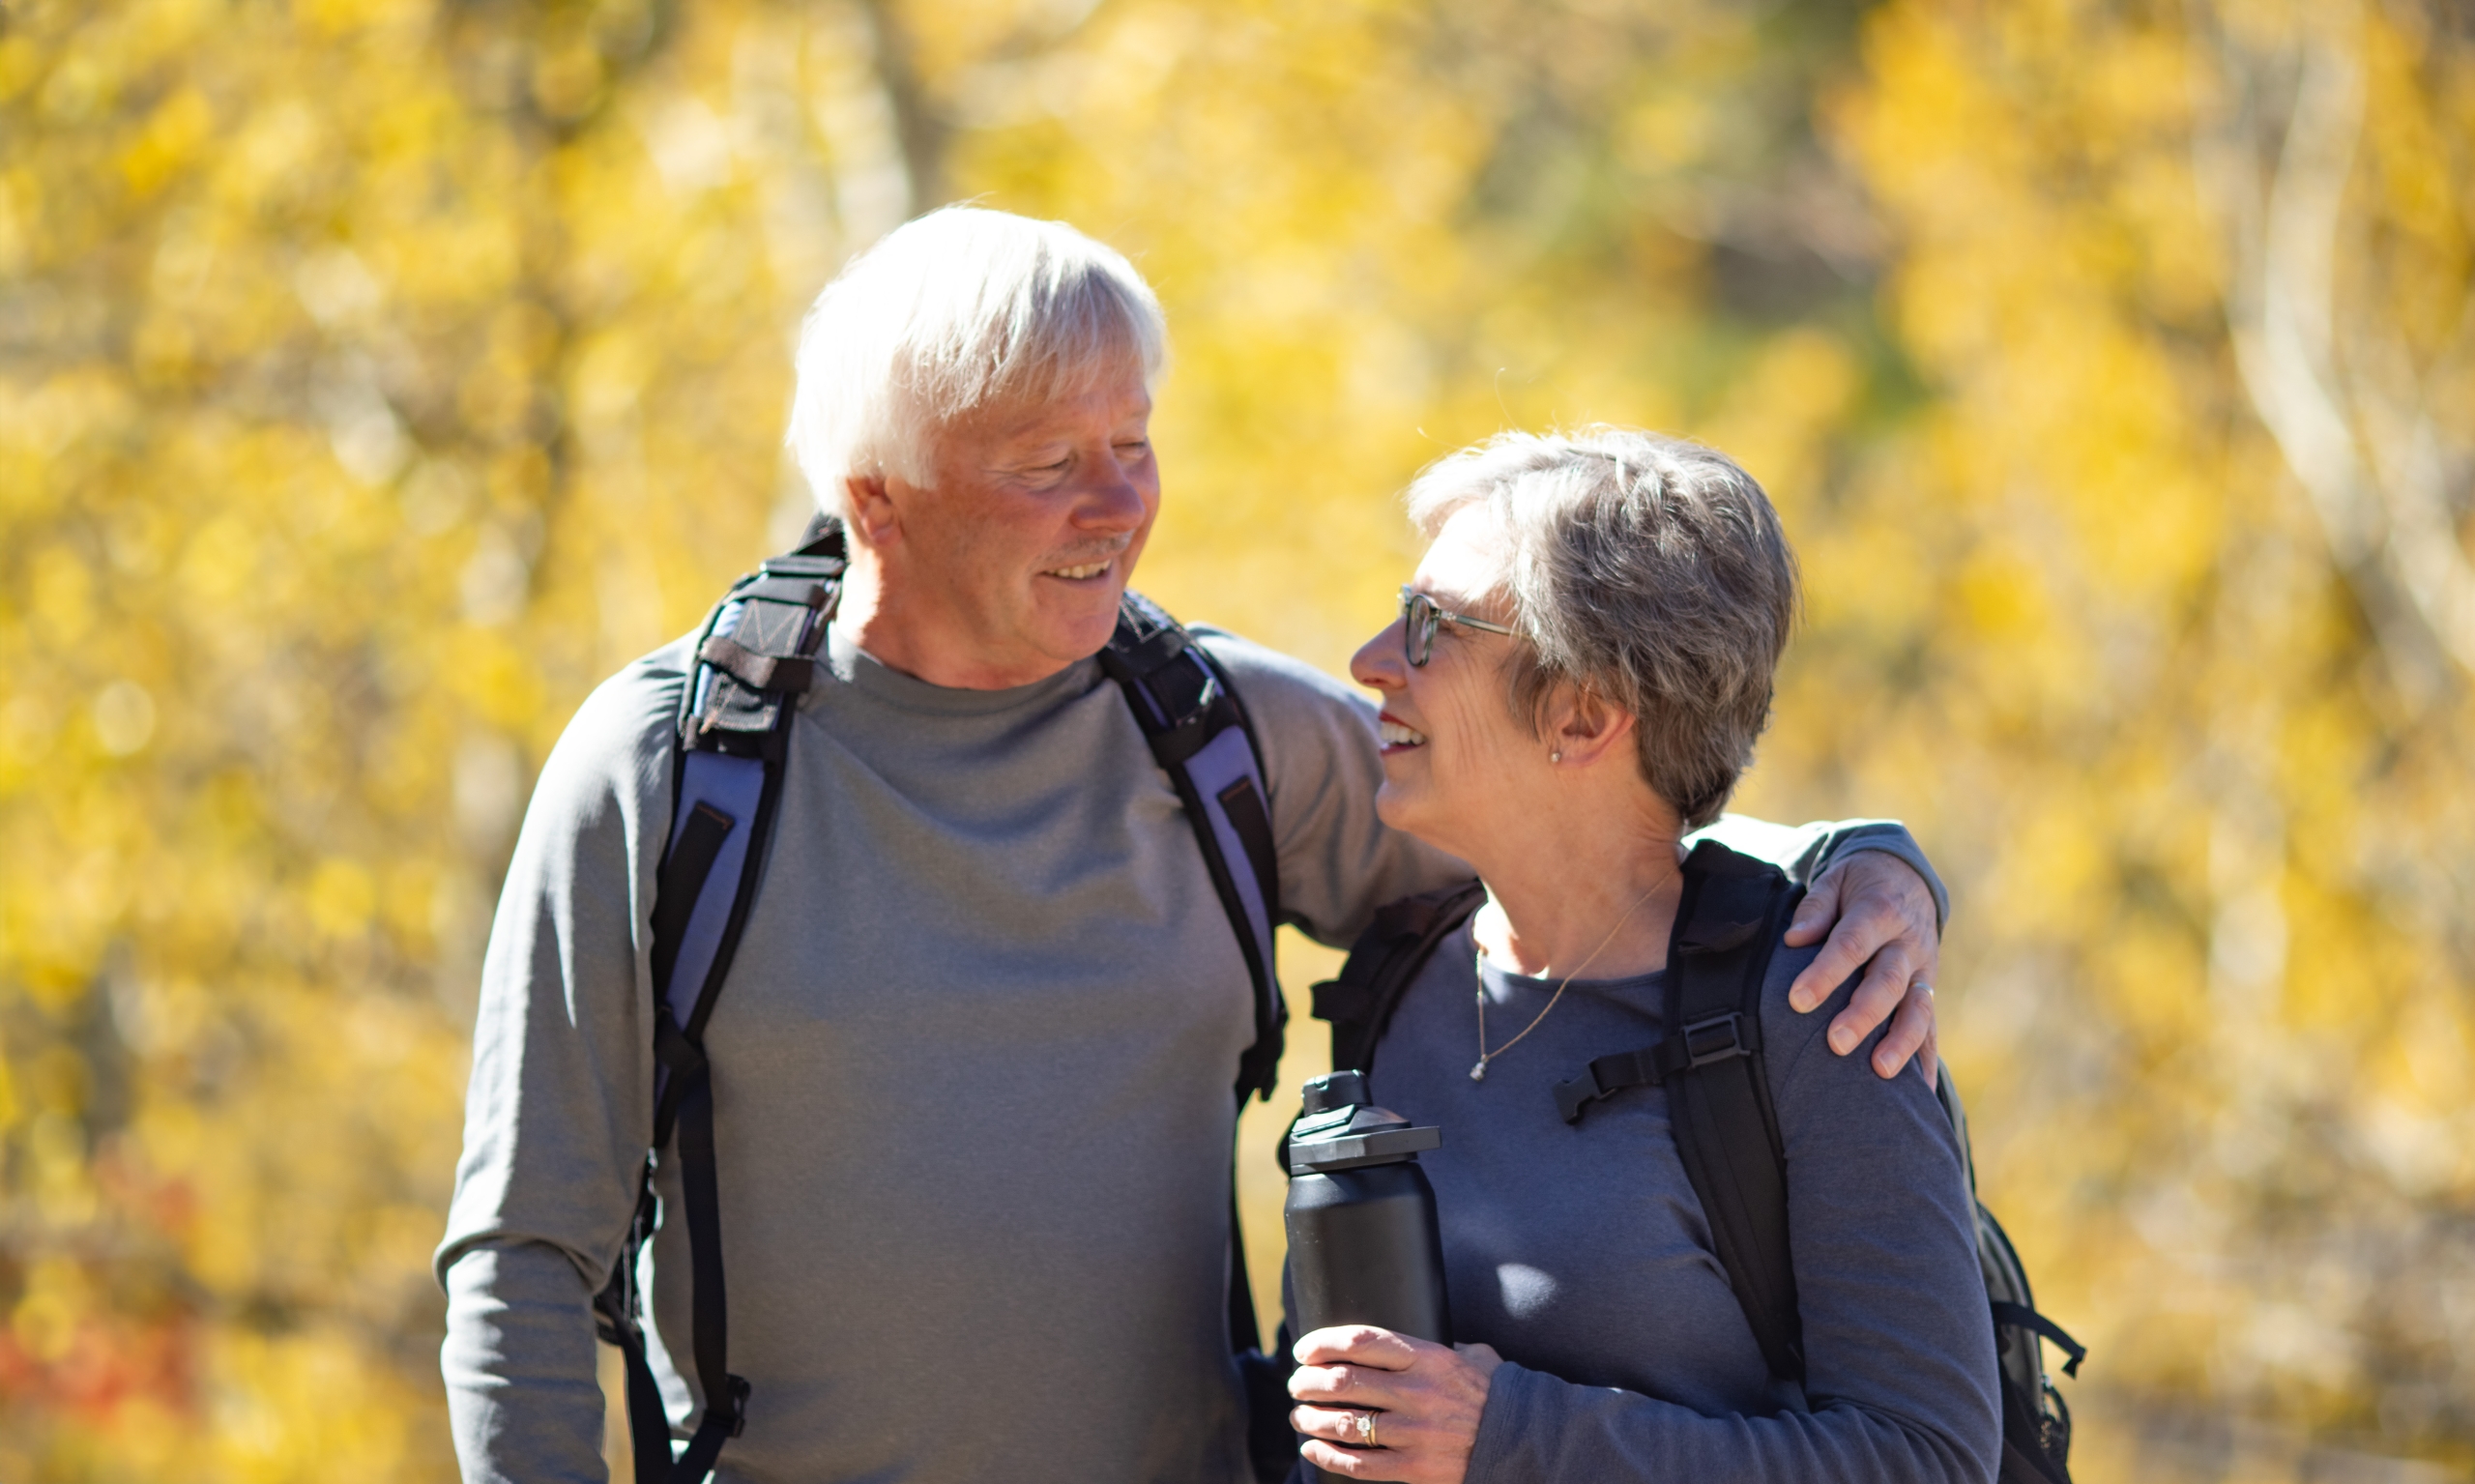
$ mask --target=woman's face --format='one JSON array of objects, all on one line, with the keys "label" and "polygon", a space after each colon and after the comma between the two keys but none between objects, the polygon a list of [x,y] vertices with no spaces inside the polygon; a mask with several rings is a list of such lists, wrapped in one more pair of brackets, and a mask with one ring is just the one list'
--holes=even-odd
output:
[{"label": "woman's face", "polygon": [[[1516,720],[1508,706],[1502,669],[1517,639],[1447,623],[1439,626],[1427,664],[1413,668],[1405,654],[1403,622],[1398,618],[1357,651],[1351,664],[1354,679],[1380,693],[1384,782],[1376,801],[1385,823],[1467,858],[1471,853],[1465,840],[1483,841],[1494,829],[1489,816],[1508,803],[1508,785],[1548,766],[1548,744]],[[1484,507],[1470,505],[1452,516],[1441,530],[1410,584],[1443,609],[1499,624],[1509,622],[1508,604],[1493,594],[1505,567],[1500,528]]]}]

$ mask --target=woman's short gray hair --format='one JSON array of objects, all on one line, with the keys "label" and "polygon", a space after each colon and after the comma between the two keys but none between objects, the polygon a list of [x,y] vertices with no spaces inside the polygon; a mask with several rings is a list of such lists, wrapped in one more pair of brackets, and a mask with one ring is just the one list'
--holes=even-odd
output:
[{"label": "woman's short gray hair", "polygon": [[1406,495],[1412,520],[1430,539],[1466,506],[1483,505],[1497,519],[1507,548],[1502,587],[1522,639],[1509,662],[1514,713],[1536,730],[1559,685],[1591,693],[1636,716],[1639,764],[1648,785],[1695,829],[1717,819],[1769,716],[1775,670],[1797,610],[1797,570],[1776,512],[1758,482],[1727,455],[1695,442],[1599,424],[1561,434],[1506,433],[1440,460],[1421,473]]},{"label": "woman's short gray hair", "polygon": [[899,226],[853,262],[821,293],[803,324],[797,358],[797,389],[787,440],[824,510],[842,510],[848,477],[888,473],[918,483],[927,480],[935,437],[951,420],[986,403],[1014,400],[1044,401],[1076,396],[1127,370],[1138,370],[1149,390],[1166,364],[1166,331],[1156,296],[1122,255],[1067,225],[973,207],[947,207]]}]

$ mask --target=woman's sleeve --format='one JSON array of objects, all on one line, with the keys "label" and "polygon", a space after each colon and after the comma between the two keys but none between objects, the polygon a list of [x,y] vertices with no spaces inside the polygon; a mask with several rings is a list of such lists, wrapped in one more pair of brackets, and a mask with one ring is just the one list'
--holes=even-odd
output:
[{"label": "woman's sleeve", "polygon": [[1831,1013],[1798,1016],[1784,1010],[1784,988],[1808,954],[1776,955],[1765,990],[1764,1031],[1786,1159],[1791,1240],[1807,1366],[1804,1411],[1714,1417],[1631,1391],[1580,1385],[1507,1362],[1495,1375],[1468,1476],[1470,1484],[1617,1480],[1777,1481],[1826,1479],[1845,1484],[1985,1484],[1999,1465],[2000,1425],[1993,1329],[1975,1251],[1973,1209],[1954,1135],[1932,1091],[1914,1067],[1886,1082],[1873,1075],[1866,1056],[1836,1057],[1812,1046]]}]

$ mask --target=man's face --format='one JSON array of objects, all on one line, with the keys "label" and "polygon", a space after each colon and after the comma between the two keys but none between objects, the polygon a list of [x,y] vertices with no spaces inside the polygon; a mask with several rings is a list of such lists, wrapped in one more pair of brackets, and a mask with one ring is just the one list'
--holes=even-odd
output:
[{"label": "man's face", "polygon": [[895,540],[880,542],[889,618],[896,609],[909,645],[927,649],[905,667],[942,684],[992,688],[1034,682],[1098,652],[1113,632],[1121,597],[1158,510],[1159,479],[1147,426],[1151,403],[1139,370],[1129,368],[1080,398],[985,406],[946,426],[935,450],[927,485],[888,476],[883,490],[900,527]]}]

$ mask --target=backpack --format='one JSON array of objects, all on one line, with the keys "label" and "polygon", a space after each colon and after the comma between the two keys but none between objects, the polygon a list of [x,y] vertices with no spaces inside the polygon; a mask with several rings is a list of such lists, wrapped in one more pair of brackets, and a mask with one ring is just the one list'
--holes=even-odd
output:
[{"label": "backpack", "polygon": [[[678,721],[671,829],[658,869],[653,917],[655,1118],[630,1226],[609,1279],[594,1302],[598,1335],[623,1352],[634,1474],[641,1484],[703,1484],[727,1440],[742,1432],[752,1386],[729,1370],[711,1076],[702,1040],[762,879],[799,696],[811,686],[848,557],[839,521],[819,516],[799,547],[737,582],[703,626]],[[1277,863],[1260,744],[1225,673],[1168,614],[1129,590],[1102,660],[1181,800],[1253,980],[1256,1040],[1240,1059],[1235,1095],[1270,1095],[1287,1018],[1273,970],[1273,930],[1280,918]],[[684,1450],[674,1458],[668,1417],[647,1355],[640,1257],[663,1218],[653,1177],[674,1135],[690,1257],[692,1354],[705,1408]],[[1259,1469],[1284,1468],[1293,1449],[1277,1370],[1263,1358],[1238,1227],[1233,1185],[1228,1324],[1250,1391],[1250,1449]]]},{"label": "backpack", "polygon": [[[1709,1223],[1718,1256],[1773,1376],[1802,1383],[1804,1364],[1788,1232],[1784,1159],[1763,1060],[1759,1011],[1767,964],[1803,891],[1776,867],[1704,840],[1682,862],[1682,893],[1669,949],[1663,1040],[1653,1046],[1600,1057],[1555,1090],[1559,1111],[1569,1124],[1585,1117],[1590,1104],[1640,1086],[1664,1088],[1681,1158]],[[1978,1253],[1996,1339],[2003,1426],[2000,1484],[2069,1484],[2070,1411],[2045,1372],[2042,1342],[2052,1341],[2068,1355],[2063,1372],[2075,1378],[2085,1349],[2035,1309],[2027,1277],[2002,1227],[1981,1202],[1974,1202]],[[1396,902],[1383,909],[1354,946],[1338,978],[1314,987],[1314,1015],[1331,1024],[1333,1067],[1365,1071],[1402,996],[1439,946],[1483,904],[1486,890],[1475,881]],[[1975,1175],[1964,1110],[1945,1067],[1937,1094],[1957,1135],[1974,1199]]]}]

